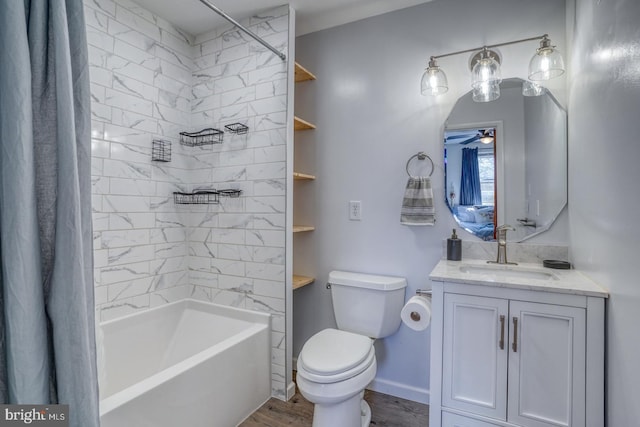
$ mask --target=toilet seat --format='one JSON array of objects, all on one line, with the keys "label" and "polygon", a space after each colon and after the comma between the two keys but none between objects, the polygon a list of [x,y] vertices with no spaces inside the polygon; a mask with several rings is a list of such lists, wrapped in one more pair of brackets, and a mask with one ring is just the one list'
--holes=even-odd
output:
[{"label": "toilet seat", "polygon": [[353,333],[330,328],[317,333],[306,342],[298,358],[298,374],[307,379],[319,383],[332,383],[340,381],[356,376],[368,368],[375,361],[375,351],[372,340],[368,337]]}]

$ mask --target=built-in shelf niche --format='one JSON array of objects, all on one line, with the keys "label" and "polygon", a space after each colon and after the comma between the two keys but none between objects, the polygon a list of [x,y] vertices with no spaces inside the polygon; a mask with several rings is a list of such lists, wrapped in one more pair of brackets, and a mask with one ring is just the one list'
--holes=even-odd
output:
[{"label": "built-in shelf niche", "polygon": [[[312,80],[316,80],[316,76],[296,62],[295,65],[295,82],[298,83]],[[315,278],[307,276],[293,274],[292,285],[293,290],[312,284],[315,280]],[[306,131],[316,129],[315,125],[297,116],[294,116],[294,131]],[[316,176],[302,172],[294,171],[293,176],[294,180],[300,182],[316,180]],[[292,231],[294,233],[304,233],[314,231],[315,227],[308,225],[294,225]],[[298,189],[297,191],[302,191],[302,189]]]}]

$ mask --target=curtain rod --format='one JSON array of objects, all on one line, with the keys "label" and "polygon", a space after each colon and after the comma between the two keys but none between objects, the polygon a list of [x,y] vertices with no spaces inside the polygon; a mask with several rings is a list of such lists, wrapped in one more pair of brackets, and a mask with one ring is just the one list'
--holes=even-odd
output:
[{"label": "curtain rod", "polygon": [[284,61],[287,56],[276,49],[271,45],[242,25],[233,18],[220,9],[216,6],[207,0],[200,0],[201,4],[202,3],[234,25],[254,39],[270,50]]}]

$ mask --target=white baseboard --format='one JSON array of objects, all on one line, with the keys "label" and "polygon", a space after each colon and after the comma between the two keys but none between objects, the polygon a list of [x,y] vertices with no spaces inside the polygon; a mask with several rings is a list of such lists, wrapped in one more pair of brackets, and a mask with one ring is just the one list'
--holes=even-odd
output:
[{"label": "white baseboard", "polygon": [[388,380],[375,378],[369,385],[367,389],[381,393],[420,403],[429,404],[430,393],[428,389],[424,388],[420,388]]},{"label": "white baseboard", "polygon": [[293,381],[288,384],[286,392],[286,399],[287,401],[291,399],[295,394],[296,389],[296,385]]}]

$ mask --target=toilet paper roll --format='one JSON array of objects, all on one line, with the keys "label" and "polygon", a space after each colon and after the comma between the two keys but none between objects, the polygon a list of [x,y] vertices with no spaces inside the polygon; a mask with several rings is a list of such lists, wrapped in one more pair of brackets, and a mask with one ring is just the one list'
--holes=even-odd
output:
[{"label": "toilet paper roll", "polygon": [[431,303],[428,298],[421,296],[413,296],[404,306],[401,312],[401,318],[404,324],[413,330],[420,331],[424,330],[429,326],[431,318]]}]

